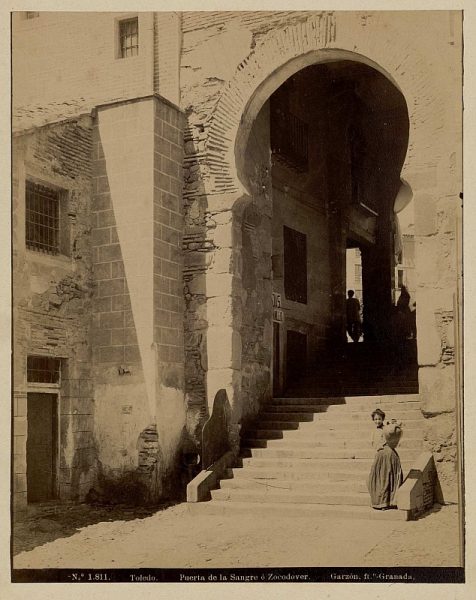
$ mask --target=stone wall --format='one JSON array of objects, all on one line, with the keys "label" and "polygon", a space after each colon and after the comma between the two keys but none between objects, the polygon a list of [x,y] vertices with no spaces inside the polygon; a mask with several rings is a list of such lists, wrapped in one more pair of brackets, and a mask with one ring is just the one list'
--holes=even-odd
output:
[{"label": "stone wall", "polygon": [[[89,343],[92,285],[91,226],[91,170],[92,124],[90,118],[85,117],[50,126],[14,138],[13,151],[13,280],[14,372],[13,376],[14,416],[14,502],[20,508],[26,505],[26,469],[27,391],[49,391],[27,383],[27,355],[38,355],[62,358],[61,387],[57,389],[59,404],[59,453],[56,476],[57,492],[60,499],[83,499],[94,479],[96,451],[93,436],[94,403],[91,381],[91,356]],[[27,249],[25,242],[25,183],[27,179],[62,190],[60,205],[60,217],[66,239],[59,255],[48,255]]]},{"label": "stone wall", "polygon": [[[183,402],[183,306],[181,241],[182,235],[182,217],[180,201],[182,158],[182,115],[176,108],[158,97],[149,97],[130,102],[113,104],[98,109],[94,140],[95,224],[93,231],[94,271],[97,284],[94,307],[93,353],[97,409],[95,426],[102,480],[129,478],[131,473],[143,474],[143,462],[152,465],[147,477],[137,477],[137,484],[148,489],[137,491],[154,501],[164,495],[173,493],[185,417]],[[142,442],[156,430],[157,440]]]}]

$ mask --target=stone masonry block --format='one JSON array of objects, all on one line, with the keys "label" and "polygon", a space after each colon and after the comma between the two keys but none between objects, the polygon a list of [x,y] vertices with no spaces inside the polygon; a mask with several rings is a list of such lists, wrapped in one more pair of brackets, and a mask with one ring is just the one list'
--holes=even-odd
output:
[{"label": "stone masonry block", "polygon": [[99,282],[99,297],[105,297],[124,294],[124,279],[112,279],[108,280],[104,280]]},{"label": "stone masonry block", "polygon": [[124,327],[124,312],[120,311],[116,313],[101,313],[100,318],[100,324],[101,328],[109,329],[120,328]]},{"label": "stone masonry block", "polygon": [[180,241],[180,235],[178,231],[174,229],[168,227],[164,225],[162,225],[162,234],[161,236],[163,241],[174,245],[178,245]]},{"label": "stone masonry block", "polygon": [[138,346],[134,345],[135,346],[125,346],[124,350],[125,354],[124,355],[124,359],[126,363],[138,363],[142,360],[141,359],[140,351]]},{"label": "stone masonry block", "polygon": [[27,457],[26,456],[26,436],[14,435],[13,439],[14,447],[14,454]]},{"label": "stone masonry block", "polygon": [[441,359],[442,341],[438,327],[436,313],[441,303],[441,295],[434,290],[430,289],[418,289],[417,324],[417,331],[426,333],[418,336],[418,361],[420,365],[437,365]]},{"label": "stone masonry block", "polygon": [[437,231],[437,218],[435,200],[431,195],[421,193],[415,196],[414,204],[415,216],[415,223],[418,229],[419,235],[426,236],[434,235]]},{"label": "stone masonry block", "polygon": [[100,348],[99,355],[99,361],[102,363],[117,363],[121,364],[124,360],[124,347],[116,347],[112,346],[110,347],[104,347]]},{"label": "stone masonry block", "polygon": [[176,345],[181,343],[181,333],[177,329],[162,327],[161,330],[161,342],[168,345]]},{"label": "stone masonry block", "polygon": [[229,327],[217,327],[209,326],[207,333],[207,342],[208,364],[208,369],[225,369],[223,368],[237,369],[241,369],[241,336],[239,332],[233,330]]},{"label": "stone masonry block", "polygon": [[167,209],[176,213],[180,213],[180,208],[179,197],[170,193],[166,191],[161,191],[161,202],[163,207]]},{"label": "stone masonry block", "polygon": [[109,244],[111,241],[111,231],[110,226],[106,228],[97,228],[92,231],[92,236],[91,240],[93,245],[98,246]]},{"label": "stone masonry block", "polygon": [[114,212],[111,208],[111,210],[98,211],[96,214],[97,220],[97,227],[101,228],[115,226],[116,224]]},{"label": "stone masonry block", "polygon": [[419,369],[419,381],[421,404],[423,412],[427,414],[436,415],[446,412],[450,412],[455,410],[456,395],[455,386],[455,369],[451,366],[441,368],[433,367],[425,367]]},{"label": "stone masonry block", "polygon": [[238,295],[239,291],[238,288],[237,281],[232,274],[221,274],[209,273],[206,277],[206,294],[208,298],[219,296],[227,296]]},{"label": "stone masonry block", "polygon": [[110,312],[111,310],[111,298],[109,297],[102,298],[94,297],[92,304],[92,307],[93,313]]},{"label": "stone masonry block", "polygon": [[165,260],[162,260],[161,267],[162,275],[166,277],[174,279],[178,279],[179,275],[179,266],[177,263]]},{"label": "stone masonry block", "polygon": [[120,261],[116,261],[111,263],[111,275],[113,279],[120,278],[125,276],[124,264],[122,260]]},{"label": "stone masonry block", "polygon": [[125,338],[125,336],[124,329],[120,328],[122,329],[117,329],[111,330],[111,346],[124,346]]},{"label": "stone masonry block", "polygon": [[131,308],[129,295],[124,294],[126,295],[122,295],[112,296],[111,301],[112,299],[112,311],[117,311],[128,310]]},{"label": "stone masonry block", "polygon": [[26,416],[15,416],[14,419],[13,428],[14,426],[14,435],[21,436],[26,436],[27,434],[27,421]]},{"label": "stone masonry block", "polygon": [[161,224],[170,225],[170,216],[171,212],[167,209],[163,207],[159,204],[155,202],[154,205],[154,220],[157,224]]},{"label": "stone masonry block", "polygon": [[119,244],[112,244],[108,245],[99,247],[99,262],[104,262],[122,260],[121,248]]},{"label": "stone masonry block", "polygon": [[110,193],[104,193],[102,194],[95,194],[93,198],[93,210],[98,211],[104,211],[111,210],[112,208]]},{"label": "stone masonry block", "polygon": [[14,493],[21,492],[26,492],[27,488],[26,475],[26,473],[15,473],[14,476],[13,489]]},{"label": "stone masonry block", "polygon": [[99,263],[93,266],[93,268],[94,276],[96,280],[111,279],[111,263]]},{"label": "stone masonry block", "polygon": [[24,455],[20,455],[14,454],[13,457],[13,465],[14,473],[26,473],[26,456]]},{"label": "stone masonry block", "polygon": [[100,346],[111,346],[111,330],[107,329],[93,329],[91,336],[91,341],[93,345]]}]

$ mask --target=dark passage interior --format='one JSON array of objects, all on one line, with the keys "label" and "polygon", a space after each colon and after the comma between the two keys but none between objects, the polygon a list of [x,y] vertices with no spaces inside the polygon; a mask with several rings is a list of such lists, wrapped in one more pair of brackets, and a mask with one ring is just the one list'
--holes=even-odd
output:
[{"label": "dark passage interior", "polygon": [[[402,94],[385,76],[364,64],[346,60],[309,66],[292,76],[276,90],[263,110],[269,113],[273,195],[273,292],[282,298],[282,319],[274,324],[273,393],[295,390],[305,394],[304,384],[315,388],[319,381],[331,391],[369,392],[383,389],[386,378],[391,380],[386,389],[400,389],[396,381],[406,378],[409,385],[401,387],[402,391],[414,390],[416,383],[416,352],[413,340],[401,340],[404,348],[397,353],[393,328],[396,218],[394,203],[401,186],[400,173],[407,149],[409,124],[407,108]],[[363,311],[361,344],[356,348],[347,347],[346,316],[346,252],[349,247],[360,249],[361,302]],[[364,377],[361,373],[372,373],[379,380],[372,385],[371,376]],[[396,355],[401,364],[395,369]],[[360,373],[359,381],[355,381],[355,373]],[[276,373],[283,373],[276,382]]]}]

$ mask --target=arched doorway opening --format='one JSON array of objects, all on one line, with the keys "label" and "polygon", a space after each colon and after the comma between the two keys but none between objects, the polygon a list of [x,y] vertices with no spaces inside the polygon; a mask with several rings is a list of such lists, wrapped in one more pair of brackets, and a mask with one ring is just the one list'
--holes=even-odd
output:
[{"label": "arched doorway opening", "polygon": [[[395,201],[403,185],[400,177],[408,146],[409,124],[408,111],[403,94],[386,76],[370,65],[346,58],[305,66],[286,79],[265,99],[249,128],[248,140],[237,155],[238,175],[251,196],[250,206],[242,213],[242,279],[243,289],[242,348],[243,392],[272,378],[274,394],[281,393],[325,358],[341,354],[346,343],[346,249],[358,248],[362,267],[363,338],[369,343],[391,344],[392,310],[394,302],[397,226]],[[258,348],[269,348],[269,352],[259,352]],[[246,113],[241,122],[248,123]]]}]

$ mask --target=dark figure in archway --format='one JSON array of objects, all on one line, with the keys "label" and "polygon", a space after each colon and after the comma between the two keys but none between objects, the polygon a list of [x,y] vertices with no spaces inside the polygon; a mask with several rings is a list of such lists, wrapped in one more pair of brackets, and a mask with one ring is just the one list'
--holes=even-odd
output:
[{"label": "dark figure in archway", "polygon": [[394,362],[394,370],[401,371],[407,362],[405,354],[407,347],[406,340],[411,336],[411,322],[410,295],[405,286],[402,286],[400,296],[395,307],[393,307],[393,312],[391,325]]},{"label": "dark figure in archway", "polygon": [[346,307],[347,331],[353,342],[358,342],[360,338],[362,329],[361,324],[360,309],[361,309],[359,300],[354,297],[354,290],[349,290],[347,294]]}]

